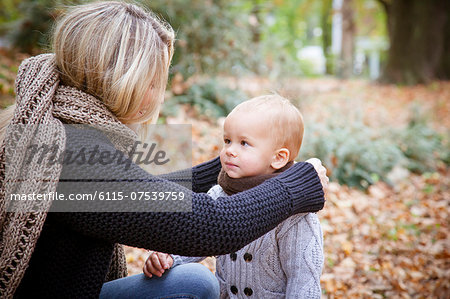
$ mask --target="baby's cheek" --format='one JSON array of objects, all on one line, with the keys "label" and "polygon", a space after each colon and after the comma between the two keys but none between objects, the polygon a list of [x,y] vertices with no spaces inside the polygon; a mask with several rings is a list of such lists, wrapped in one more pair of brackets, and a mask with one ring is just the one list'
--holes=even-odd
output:
[{"label": "baby's cheek", "polygon": [[219,155],[221,162],[222,163],[223,163],[225,155],[225,151],[226,150],[222,149],[219,154]]},{"label": "baby's cheek", "polygon": [[247,157],[241,160],[241,169],[247,173],[255,171],[254,170],[256,166],[257,168],[257,162],[255,158],[253,157]]}]

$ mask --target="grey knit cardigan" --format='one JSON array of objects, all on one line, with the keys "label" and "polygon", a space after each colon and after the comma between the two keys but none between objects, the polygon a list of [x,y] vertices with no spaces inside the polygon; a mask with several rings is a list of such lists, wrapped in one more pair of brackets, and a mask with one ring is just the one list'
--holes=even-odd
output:
[{"label": "grey knit cardigan", "polygon": [[[322,271],[324,259],[323,248],[323,233],[317,215],[313,213],[293,215],[271,231],[234,253],[218,256],[216,266],[216,276],[220,284],[221,298],[262,298],[266,299],[295,298],[321,298],[320,276]],[[173,267],[182,264],[201,261],[205,257],[188,257],[173,255],[174,261]],[[213,198],[227,196],[219,185],[215,185],[207,193]]]}]

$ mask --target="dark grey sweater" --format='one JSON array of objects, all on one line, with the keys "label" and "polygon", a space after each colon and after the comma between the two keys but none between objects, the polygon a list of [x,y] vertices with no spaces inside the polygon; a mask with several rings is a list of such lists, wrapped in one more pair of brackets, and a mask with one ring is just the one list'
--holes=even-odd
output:
[{"label": "dark grey sweater", "polygon": [[[78,178],[102,178],[91,184],[84,182],[82,188],[83,192],[111,191],[111,179],[121,178],[120,189],[123,193],[141,190],[156,190],[182,192],[192,197],[192,212],[102,212],[49,212],[47,219],[24,277],[15,295],[18,298],[32,297],[39,298],[97,298],[107,275],[115,243],[182,255],[193,256],[221,255],[236,251],[269,231],[285,219],[297,213],[316,212],[324,207],[324,196],[320,181],[312,165],[308,163],[298,163],[280,175],[252,189],[229,197],[212,200],[205,192],[215,184],[220,168],[220,162],[218,158],[192,168],[192,191],[174,182],[152,176],[133,163],[128,169],[120,166],[106,165],[81,165],[74,163],[63,165],[57,192],[68,193],[80,192],[80,185],[62,183]],[[105,138],[94,132],[66,127],[67,142],[65,147],[75,151],[81,148],[93,149],[97,144],[101,150],[115,151],[113,145]],[[184,172],[180,172],[178,177],[182,177]]]}]

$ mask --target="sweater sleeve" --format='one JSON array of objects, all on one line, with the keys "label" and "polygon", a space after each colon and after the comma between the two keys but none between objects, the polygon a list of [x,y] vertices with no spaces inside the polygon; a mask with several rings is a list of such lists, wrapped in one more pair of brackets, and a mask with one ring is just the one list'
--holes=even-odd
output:
[{"label": "sweater sleeve", "polygon": [[211,160],[200,164],[190,169],[186,169],[169,173],[169,174],[160,175],[159,177],[175,182],[186,182],[186,177],[188,180],[186,187],[191,187],[192,191],[199,193],[203,193],[208,191],[213,185],[217,184],[217,178],[221,169],[220,157],[217,157]]},{"label": "sweater sleeve", "polygon": [[171,256],[173,260],[173,264],[171,268],[184,264],[191,263],[197,263],[202,261],[207,257],[192,257],[186,256],[172,255],[171,253]]},{"label": "sweater sleeve", "polygon": [[286,294],[286,298],[321,298],[320,277],[322,270],[324,260],[323,249],[323,237],[320,223],[316,214],[309,213],[303,216],[295,216],[290,218],[283,223],[282,231],[277,235],[280,260],[282,267],[287,279]]},{"label": "sweater sleeve", "polygon": [[[183,256],[171,254],[172,260],[173,258],[173,263],[172,268],[176,266],[189,263],[193,263],[200,262],[206,258],[207,257],[195,257]],[[216,185],[210,189],[207,193],[214,200],[221,196],[225,197],[228,196],[219,185]]]},{"label": "sweater sleeve", "polygon": [[[64,164],[57,190],[61,193],[80,193],[80,186],[73,184],[61,188],[61,179],[87,177],[96,179],[82,185],[82,193],[92,193],[100,191],[110,191],[112,178],[121,178],[120,188],[124,194],[145,190],[157,192],[181,192],[192,198],[192,212],[61,212],[49,213],[50,220],[55,221],[73,231],[101,240],[176,254],[190,256],[208,256],[225,254],[239,249],[272,229],[279,223],[288,217],[299,212],[317,211],[323,207],[324,201],[322,187],[319,179],[312,165],[308,163],[297,163],[286,172],[254,188],[229,197],[213,200],[206,193],[196,193],[176,183],[156,178],[131,162],[128,168],[119,165],[87,164],[70,163]],[[75,139],[71,134],[67,134],[67,147],[76,152],[82,148],[89,152],[95,144],[88,134],[77,135]],[[102,141],[98,151],[115,151],[114,146]],[[116,204],[127,204],[125,201]],[[151,201],[147,204],[157,204]]]}]

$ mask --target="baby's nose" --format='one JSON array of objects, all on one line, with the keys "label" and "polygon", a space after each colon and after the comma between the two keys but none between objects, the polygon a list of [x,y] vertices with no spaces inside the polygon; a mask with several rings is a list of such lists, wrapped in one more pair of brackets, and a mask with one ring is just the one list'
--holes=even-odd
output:
[{"label": "baby's nose", "polygon": [[229,156],[236,157],[236,152],[233,146],[228,146],[226,150],[226,154]]}]

